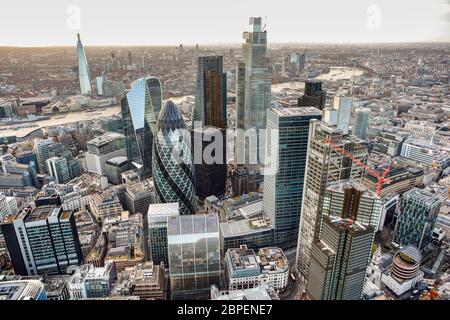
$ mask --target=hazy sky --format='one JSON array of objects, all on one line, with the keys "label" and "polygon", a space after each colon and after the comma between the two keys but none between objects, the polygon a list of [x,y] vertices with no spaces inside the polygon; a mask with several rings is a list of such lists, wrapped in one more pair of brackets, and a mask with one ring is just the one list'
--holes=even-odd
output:
[{"label": "hazy sky", "polygon": [[[263,0],[98,0],[1,0],[0,37],[0,46],[31,46],[74,45],[76,40],[76,31],[80,31],[85,45],[160,45],[220,43],[242,43],[242,32],[248,29],[248,17],[253,16],[267,17],[268,42],[331,42],[335,43],[378,42],[445,41],[450,41],[450,0]],[[79,20],[77,13],[80,8]]]}]

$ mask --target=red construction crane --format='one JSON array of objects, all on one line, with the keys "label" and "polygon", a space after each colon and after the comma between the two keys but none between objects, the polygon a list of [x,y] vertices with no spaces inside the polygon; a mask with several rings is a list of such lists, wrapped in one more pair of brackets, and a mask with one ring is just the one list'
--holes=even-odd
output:
[{"label": "red construction crane", "polygon": [[381,173],[374,169],[366,165],[366,164],[355,157],[350,153],[339,146],[331,142],[331,140],[327,140],[323,142],[333,148],[337,152],[342,154],[353,161],[358,166],[363,168],[366,172],[375,177],[378,181],[376,190],[376,194],[381,197],[381,191],[383,187],[383,184],[387,183],[387,184],[392,182],[387,176],[391,169],[390,165]]}]

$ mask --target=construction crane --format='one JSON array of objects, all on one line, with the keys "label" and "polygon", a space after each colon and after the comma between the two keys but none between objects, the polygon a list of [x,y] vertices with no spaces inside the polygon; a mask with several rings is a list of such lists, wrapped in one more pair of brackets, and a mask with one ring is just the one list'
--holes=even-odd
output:
[{"label": "construction crane", "polygon": [[331,142],[328,138],[324,143],[328,145],[332,148],[337,152],[343,155],[352,160],[353,164],[354,163],[365,170],[364,171],[375,177],[378,180],[376,190],[376,194],[381,197],[381,192],[384,184],[388,184],[392,182],[387,176],[391,169],[390,165],[381,173],[378,171],[366,165],[366,164],[355,157],[350,153],[339,146]]}]

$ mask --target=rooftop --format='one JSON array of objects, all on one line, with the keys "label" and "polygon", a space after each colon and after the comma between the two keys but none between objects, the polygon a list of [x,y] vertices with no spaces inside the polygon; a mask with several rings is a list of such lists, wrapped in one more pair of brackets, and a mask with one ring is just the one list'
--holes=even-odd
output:
[{"label": "rooftop", "polygon": [[289,108],[269,108],[272,112],[280,117],[305,116],[318,115],[322,115],[322,111],[314,107],[291,107]]},{"label": "rooftop", "polygon": [[279,300],[278,296],[274,289],[265,284],[258,287],[249,289],[241,290],[219,291],[216,286],[212,286],[211,291],[211,300]]},{"label": "rooftop", "polygon": [[251,268],[252,269],[259,268],[259,262],[255,254],[254,250],[249,249],[245,246],[241,246],[240,248],[236,249],[229,249],[227,253],[230,258],[231,263],[231,267],[235,270],[240,269],[247,269]]},{"label": "rooftop", "polygon": [[259,217],[261,218],[247,219],[236,221],[231,221],[225,222],[220,224],[220,228],[223,236],[226,237],[237,236],[250,233],[260,232],[266,230],[272,230],[272,225],[269,219],[265,217]]},{"label": "rooftop", "polygon": [[112,132],[108,132],[87,142],[88,144],[98,146],[98,147],[119,139],[123,139],[125,137],[121,134]]}]

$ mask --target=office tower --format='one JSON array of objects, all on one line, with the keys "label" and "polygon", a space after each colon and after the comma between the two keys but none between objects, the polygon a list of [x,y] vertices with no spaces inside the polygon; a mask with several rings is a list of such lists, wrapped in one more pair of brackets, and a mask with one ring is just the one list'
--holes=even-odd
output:
[{"label": "office tower", "polygon": [[1,228],[13,265],[15,273],[21,275],[64,274],[69,266],[79,265],[83,259],[74,216],[72,211],[64,211],[59,196],[54,195],[48,197],[44,196],[38,197],[35,201],[35,206],[31,205],[25,208],[14,217],[5,221],[1,226]]},{"label": "office tower", "polygon": [[[259,130],[266,128],[266,122],[267,110],[270,106],[271,92],[271,70],[269,60],[267,56],[267,32],[262,29],[262,19],[259,17],[252,17],[249,22],[252,27],[252,32],[243,32],[243,38],[245,41],[242,46],[243,61],[238,63],[237,72],[237,94],[236,98],[237,114],[237,129],[240,129],[249,134],[249,138],[237,137],[236,145],[239,159],[236,164],[249,165],[251,175],[257,174],[258,166],[263,165],[264,149],[265,144],[263,136],[259,137]],[[256,146],[251,143],[251,137],[256,138]],[[252,132],[248,131],[253,128]]]},{"label": "office tower", "polygon": [[128,160],[138,165],[138,167],[142,166],[143,174],[143,178],[150,177],[152,168],[152,153],[153,143],[157,120],[162,106],[162,94],[161,85],[159,79],[152,77],[145,77],[134,82],[131,89],[121,101],[121,106],[123,125],[123,129]]},{"label": "office tower", "polygon": [[284,249],[297,245],[299,222],[300,218],[307,152],[310,121],[314,119],[320,120],[322,115],[321,111],[312,107],[304,108],[282,108],[278,109],[272,108],[268,110],[265,165],[264,192],[264,211],[271,220],[275,231],[275,245]]},{"label": "office tower", "polygon": [[98,96],[102,96],[104,91],[104,84],[105,78],[103,75],[99,77],[96,77],[97,92]]},{"label": "office tower", "polygon": [[192,142],[194,154],[196,190],[196,194],[201,201],[212,195],[221,198],[225,195],[226,189],[227,168],[226,161],[226,130],[213,127],[201,127],[192,129]]},{"label": "office tower", "polygon": [[134,182],[127,184],[125,192],[125,198],[127,205],[127,210],[132,214],[140,213],[142,214],[146,214],[148,210],[150,203],[154,202],[154,198],[152,190],[148,183],[148,180],[144,180],[143,182]]},{"label": "office tower", "polygon": [[413,188],[412,190],[406,192],[402,195],[400,212],[397,219],[393,238],[393,242],[398,244],[401,246],[413,245],[422,250],[431,242],[432,232],[440,210],[441,205],[441,201],[438,195],[430,191],[417,188]]},{"label": "office tower", "polygon": [[227,80],[226,73],[223,72],[223,56],[205,56],[198,58],[195,103],[193,121],[201,121],[202,126],[211,126],[224,129],[227,128]]},{"label": "office tower", "polygon": [[317,236],[322,214],[322,208],[325,190],[332,183],[344,180],[360,180],[364,175],[363,169],[353,163],[352,160],[336,151],[326,142],[329,141],[353,155],[353,157],[365,163],[367,156],[367,147],[362,144],[363,142],[350,136],[343,136],[341,131],[336,128],[325,124],[321,124],[317,121],[311,122],[308,146],[308,152],[305,170],[305,181],[303,191],[298,241],[297,264],[300,275],[306,280],[308,275],[311,252],[310,252],[313,241]]},{"label": "office tower", "polygon": [[46,173],[47,171],[46,160],[51,157],[55,156],[52,152],[52,146],[55,144],[51,138],[43,140],[35,140],[34,150],[36,154],[39,172],[42,173]]},{"label": "office tower", "polygon": [[176,300],[191,299],[209,299],[211,285],[220,283],[220,258],[219,223],[217,214],[206,214],[204,215],[173,216],[168,218],[168,241],[169,267],[170,274],[172,299]]},{"label": "office tower", "polygon": [[126,172],[126,171],[130,170],[130,166],[127,157],[117,157],[109,159],[105,163],[105,174],[107,178],[109,183],[116,185],[118,185],[122,183],[122,173]]},{"label": "office tower", "polygon": [[359,300],[361,297],[365,276],[371,253],[374,234],[378,222],[380,207],[380,198],[359,183],[351,182],[338,183],[327,188],[323,204],[323,215],[320,225],[319,235],[313,242],[311,250],[311,259],[307,284],[306,292],[309,297],[316,300]]},{"label": "office tower", "polygon": [[16,197],[11,197],[7,196],[6,197],[4,193],[0,193],[0,224],[7,216],[12,215],[16,215],[18,211],[18,207]]},{"label": "office tower", "polygon": [[80,34],[76,34],[78,38],[77,47],[78,72],[78,73],[80,89],[80,93],[83,95],[91,95],[92,93],[92,89],[90,79],[88,63],[85,53],[83,45],[81,41]]},{"label": "office tower", "polygon": [[298,99],[298,106],[301,107],[314,106],[321,110],[325,109],[326,95],[326,91],[322,90],[322,82],[313,80],[309,80],[305,82],[305,88],[304,95]]},{"label": "office tower", "polygon": [[126,156],[125,141],[124,135],[118,133],[108,132],[91,140],[87,142],[87,151],[85,155],[87,170],[88,172],[92,172],[101,175],[105,175],[105,167],[106,161],[113,158]]},{"label": "office tower", "polygon": [[154,142],[152,165],[155,191],[155,199],[156,203],[178,202],[180,205],[180,213],[182,215],[195,213],[195,194],[194,167],[190,147],[191,141],[182,116],[178,108],[172,101],[168,101],[164,106],[160,113],[157,123],[156,136]]},{"label": "office tower", "polygon": [[365,140],[367,139],[367,135],[370,122],[370,118],[371,110],[368,108],[357,108],[355,112],[355,120],[353,128],[353,134],[361,139]]},{"label": "office tower", "polygon": [[231,179],[233,196],[235,197],[238,196],[249,193],[248,184],[248,175],[247,170],[243,167],[238,167],[233,170]]},{"label": "office tower", "polygon": [[0,301],[7,300],[47,300],[47,295],[45,290],[44,285],[41,281],[33,279],[27,279],[25,280],[1,281],[0,284]]},{"label": "office tower", "polygon": [[290,75],[293,76],[298,76],[299,73],[303,71],[305,62],[305,54],[301,54],[297,52],[296,52],[291,55],[289,60],[290,70]]},{"label": "office tower", "polygon": [[247,245],[248,247],[256,250],[264,247],[273,246],[274,232],[271,221],[265,216],[259,216],[261,217],[248,218],[236,220],[230,220],[226,222],[220,223],[220,233],[223,252],[225,252],[229,249],[238,247],[242,245]]},{"label": "office tower", "polygon": [[336,96],[334,99],[332,107],[325,109],[324,118],[325,122],[336,127],[341,130],[344,135],[348,134],[349,131],[350,119],[352,108],[352,97]]},{"label": "office tower", "polygon": [[46,160],[47,170],[48,174],[55,178],[55,182],[61,184],[65,184],[71,180],[71,178],[68,165],[66,158],[62,157],[53,157]]},{"label": "office tower", "polygon": [[179,202],[174,203],[154,204],[150,204],[147,215],[148,219],[148,226],[149,230],[148,235],[149,259],[156,264],[163,262],[165,267],[169,267],[167,236],[167,219],[172,216],[179,216]]},{"label": "office tower", "polygon": [[128,65],[131,66],[133,65],[133,59],[132,52],[130,51],[128,51]]},{"label": "office tower", "polygon": [[[246,93],[245,89],[246,69],[246,65],[243,61],[239,61],[236,66],[236,129],[244,130],[245,122],[244,116],[245,114],[245,97]],[[237,160],[236,158],[236,163],[239,164]]]}]

